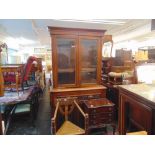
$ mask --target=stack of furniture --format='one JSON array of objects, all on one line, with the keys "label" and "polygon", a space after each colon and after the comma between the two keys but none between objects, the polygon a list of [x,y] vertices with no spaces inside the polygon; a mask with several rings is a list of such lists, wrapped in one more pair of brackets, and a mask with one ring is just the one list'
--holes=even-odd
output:
[{"label": "stack of furniture", "polygon": [[124,66],[120,66],[116,63],[118,58],[112,57],[114,58],[105,58],[103,59],[102,72],[102,84],[107,87],[106,97],[115,104],[116,113],[115,114],[115,118],[117,121],[118,115],[118,108],[119,96],[118,85],[126,84],[135,83],[135,77],[133,61],[129,60],[127,60],[122,63],[123,65]]}]

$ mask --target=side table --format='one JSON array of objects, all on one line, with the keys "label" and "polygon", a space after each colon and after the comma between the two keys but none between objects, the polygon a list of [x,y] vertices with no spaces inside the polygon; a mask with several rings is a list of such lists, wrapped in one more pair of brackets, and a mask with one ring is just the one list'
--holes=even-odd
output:
[{"label": "side table", "polygon": [[106,98],[98,98],[100,99],[95,99],[85,100],[83,101],[84,103],[85,112],[88,113],[89,117],[89,125],[88,129],[89,131],[94,128],[100,128],[108,126],[106,125],[111,125],[113,128],[113,134],[115,134],[116,124],[115,126],[114,119],[114,104]]}]

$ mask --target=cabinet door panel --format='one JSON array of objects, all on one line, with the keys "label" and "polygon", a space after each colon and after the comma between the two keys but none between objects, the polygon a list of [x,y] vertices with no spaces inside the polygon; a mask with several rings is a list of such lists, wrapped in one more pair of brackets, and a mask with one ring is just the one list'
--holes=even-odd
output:
[{"label": "cabinet door panel", "polygon": [[57,54],[58,72],[58,85],[69,84],[75,84],[76,82],[75,67],[76,69],[76,50],[75,46],[76,42],[76,39],[68,38],[57,38]]},{"label": "cabinet door panel", "polygon": [[81,50],[80,52],[81,60],[80,64],[81,62],[81,71],[80,69],[81,73],[80,73],[81,75],[81,83],[96,83],[97,81],[97,61],[98,45],[98,40],[96,39],[81,39],[80,42],[80,46]]}]

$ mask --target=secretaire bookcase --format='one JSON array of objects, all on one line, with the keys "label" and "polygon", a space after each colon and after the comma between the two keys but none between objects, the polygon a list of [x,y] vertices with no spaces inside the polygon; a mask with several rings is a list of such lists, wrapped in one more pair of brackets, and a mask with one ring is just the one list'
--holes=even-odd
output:
[{"label": "secretaire bookcase", "polygon": [[98,95],[102,97],[105,97],[106,88],[101,85],[101,74],[102,52],[103,39],[105,30],[84,29],[70,28],[53,27],[49,27],[48,26],[51,38],[52,54],[52,60],[53,82],[53,87],[50,92],[51,98],[51,105],[54,106],[54,100],[59,97],[68,96],[81,96]]}]

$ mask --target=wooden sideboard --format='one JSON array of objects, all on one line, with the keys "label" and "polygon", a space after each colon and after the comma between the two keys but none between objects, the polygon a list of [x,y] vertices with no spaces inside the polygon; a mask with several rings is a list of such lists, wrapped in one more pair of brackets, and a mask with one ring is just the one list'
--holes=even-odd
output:
[{"label": "wooden sideboard", "polygon": [[130,85],[125,85],[119,86],[119,134],[126,134],[128,128],[130,123],[135,126],[137,130],[141,131],[145,130],[148,134],[154,135],[155,133],[155,85],[139,84],[134,84]]}]

